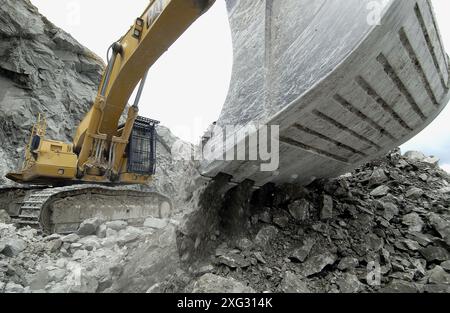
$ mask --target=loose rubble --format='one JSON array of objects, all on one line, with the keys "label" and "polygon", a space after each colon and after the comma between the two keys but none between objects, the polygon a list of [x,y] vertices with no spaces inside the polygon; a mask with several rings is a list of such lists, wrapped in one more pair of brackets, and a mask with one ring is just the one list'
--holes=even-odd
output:
[{"label": "loose rubble", "polygon": [[[230,292],[320,292],[339,293],[380,292],[450,292],[450,218],[449,213],[450,195],[443,190],[450,185],[449,175],[438,167],[411,153],[404,157],[396,150],[384,158],[373,162],[337,179],[315,181],[307,187],[287,185],[264,191],[263,199],[254,192],[244,217],[245,230],[232,234],[220,222],[206,231],[206,238],[199,233],[188,249],[176,234],[187,217],[181,213],[170,219],[148,218],[139,228],[124,221],[103,221],[97,218],[86,220],[76,233],[65,235],[56,234],[45,236],[30,228],[17,229],[6,217],[0,224],[0,292]],[[209,226],[213,216],[200,215]],[[191,258],[201,249],[201,257]],[[187,250],[189,255],[180,252]]]}]

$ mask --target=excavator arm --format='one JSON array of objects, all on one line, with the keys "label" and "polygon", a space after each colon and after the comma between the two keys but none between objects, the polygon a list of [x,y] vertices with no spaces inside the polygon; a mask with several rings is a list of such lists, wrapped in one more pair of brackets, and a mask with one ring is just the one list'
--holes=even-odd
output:
[{"label": "excavator arm", "polygon": [[[78,127],[72,144],[40,139],[41,144],[39,148],[28,144],[27,150],[34,158],[27,158],[20,173],[10,173],[6,177],[19,182],[47,182],[51,180],[73,180],[104,183],[149,183],[153,173],[135,172],[126,167],[129,156],[126,151],[138,116],[138,103],[148,70],[175,41],[204,13],[212,6],[215,0],[151,0],[149,4],[141,16],[137,18],[126,34],[119,40],[112,44],[108,52],[108,65],[103,74],[94,103]],[[135,103],[128,110],[125,124],[118,125],[129,99],[139,82],[141,81]],[[140,126],[154,127],[157,122],[147,119],[139,120]],[[40,147],[48,147],[42,152]],[[155,134],[147,132],[151,137]],[[144,146],[141,141],[138,145]]]}]

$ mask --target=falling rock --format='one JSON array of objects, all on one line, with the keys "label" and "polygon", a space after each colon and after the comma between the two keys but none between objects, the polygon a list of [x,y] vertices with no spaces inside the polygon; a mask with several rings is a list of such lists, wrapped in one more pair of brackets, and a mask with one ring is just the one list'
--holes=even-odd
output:
[{"label": "falling rock", "polygon": [[163,219],[161,219],[150,217],[152,218],[147,218],[144,223],[144,227],[146,227],[156,229],[161,229],[165,228],[168,224],[167,220]]},{"label": "falling rock", "polygon": [[125,221],[121,220],[116,220],[114,221],[110,221],[105,224],[106,227],[112,229],[116,231],[119,231],[125,229],[128,225],[129,224]]},{"label": "falling rock", "polygon": [[414,212],[409,214],[408,214],[403,217],[402,222],[405,225],[409,227],[409,231],[414,232],[421,232],[424,225],[424,223],[420,216],[416,213]]},{"label": "falling rock", "polygon": [[51,252],[55,252],[59,249],[60,249],[63,243],[61,239],[59,238],[57,238],[57,239],[49,241],[46,245],[48,250]]},{"label": "falling rock", "polygon": [[192,291],[194,293],[231,293],[235,294],[240,293],[255,293],[255,291],[250,287],[244,285],[233,278],[226,278],[209,273],[202,276],[194,283]]},{"label": "falling rock", "polygon": [[341,293],[357,293],[361,290],[363,285],[362,284],[359,280],[356,275],[348,273],[347,272],[344,276],[337,280],[337,284],[339,287]]},{"label": "falling rock", "polygon": [[309,213],[312,208],[312,204],[308,201],[305,199],[301,199],[289,204],[288,209],[291,215],[295,220],[299,221],[303,221],[308,219],[309,217]]},{"label": "falling rock", "polygon": [[355,268],[359,265],[359,260],[353,257],[346,257],[342,259],[341,260],[338,265],[338,269],[342,271],[346,271],[351,270]]},{"label": "falling rock", "polygon": [[323,220],[331,219],[333,216],[333,198],[330,196],[325,194],[323,197],[322,206],[320,214],[320,218]]},{"label": "falling rock", "polygon": [[[26,249],[27,245],[27,244],[24,240],[15,238],[8,238],[10,239],[2,240],[4,246],[1,252],[5,255],[9,257],[13,257],[17,255]],[[0,241],[0,246],[2,246],[1,242]]]},{"label": "falling rock", "polygon": [[283,279],[281,282],[280,286],[280,290],[284,293],[311,293],[307,285],[302,279],[303,278],[289,271],[287,271],[284,275]]},{"label": "falling rock", "polygon": [[450,274],[445,271],[441,266],[436,266],[430,271],[429,272],[429,277],[428,282],[432,284],[439,284],[450,285]]},{"label": "falling rock", "polygon": [[416,151],[409,151],[405,153],[404,156],[410,160],[415,161],[423,161],[426,157],[422,152]]},{"label": "falling rock", "polygon": [[422,256],[428,261],[426,262],[442,261],[440,262],[447,261],[450,257],[449,253],[445,248],[434,246],[429,246],[425,248],[424,248],[419,251]]},{"label": "falling rock", "polygon": [[316,255],[312,257],[308,258],[308,259],[304,264],[303,262],[303,266],[301,269],[301,274],[307,277],[320,273],[326,266],[334,264],[336,260],[336,256],[332,254],[329,252],[324,252],[326,253]]},{"label": "falling rock", "polygon": [[275,238],[278,233],[278,229],[276,227],[272,226],[265,226],[258,232],[255,238],[255,244],[261,247],[265,247],[269,244],[271,240]]},{"label": "falling rock", "polygon": [[306,238],[301,247],[294,250],[289,258],[292,260],[300,262],[304,262],[309,255],[316,241],[311,238]]},{"label": "falling rock", "polygon": [[370,193],[371,196],[376,197],[382,197],[388,194],[388,193],[390,189],[389,187],[385,185],[382,185],[376,188],[371,192]]},{"label": "falling rock", "polygon": [[407,190],[405,195],[407,198],[416,199],[420,198],[424,193],[425,192],[421,189],[416,187],[413,187]]}]

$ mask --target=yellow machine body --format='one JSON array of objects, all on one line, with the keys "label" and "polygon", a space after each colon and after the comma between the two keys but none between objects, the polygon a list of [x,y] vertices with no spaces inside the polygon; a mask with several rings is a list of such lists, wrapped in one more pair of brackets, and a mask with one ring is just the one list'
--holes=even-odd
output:
[{"label": "yellow machine body", "polygon": [[45,126],[40,119],[33,131],[26,153],[26,158],[22,169],[17,173],[7,174],[8,178],[21,183],[43,183],[51,181],[65,181],[69,180],[101,183],[148,184],[154,173],[150,170],[135,170],[140,167],[128,165],[131,157],[127,153],[138,115],[137,101],[128,110],[125,125],[119,125],[119,121],[136,86],[141,82],[139,96],[148,70],[160,57],[190,26],[198,18],[211,7],[215,0],[151,0],[149,5],[124,36],[110,47],[111,56],[102,78],[96,98],[91,108],[77,128],[73,144],[45,139]]}]

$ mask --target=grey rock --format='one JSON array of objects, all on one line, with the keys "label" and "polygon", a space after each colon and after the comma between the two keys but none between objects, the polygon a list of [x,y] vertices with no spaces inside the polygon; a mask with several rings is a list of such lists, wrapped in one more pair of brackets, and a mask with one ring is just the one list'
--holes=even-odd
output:
[{"label": "grey rock", "polygon": [[388,181],[389,179],[383,169],[377,169],[373,171],[369,179],[369,187],[375,186],[376,185],[380,185]]},{"label": "grey rock", "polygon": [[300,276],[294,274],[294,273],[287,271],[284,275],[280,285],[280,288],[281,292],[286,293],[309,293],[311,292],[306,283]]},{"label": "grey rock", "polygon": [[443,193],[444,194],[450,194],[450,187],[444,187],[440,189],[439,192]]},{"label": "grey rock", "polygon": [[79,236],[87,236],[92,235],[96,233],[98,228],[103,222],[100,218],[95,217],[86,220],[81,223],[77,233],[78,233]]},{"label": "grey rock", "polygon": [[440,159],[434,156],[429,156],[431,157],[427,157],[422,161],[434,167],[438,166],[440,161]]},{"label": "grey rock", "polygon": [[4,288],[4,292],[7,293],[22,293],[24,292],[24,288],[22,285],[14,283],[15,282],[8,282]]},{"label": "grey rock", "polygon": [[76,261],[80,261],[86,259],[88,255],[88,251],[84,250],[79,250],[75,251],[72,257],[72,259]]},{"label": "grey rock", "polygon": [[42,270],[33,275],[33,276],[30,282],[29,281],[30,289],[33,290],[41,290],[45,289],[46,285],[50,282],[50,278],[49,274],[47,270]]},{"label": "grey rock", "polygon": [[9,257],[13,257],[16,256],[27,248],[27,244],[24,240],[16,238],[9,238],[0,241],[2,242],[4,246],[1,252],[5,255]]},{"label": "grey rock", "polygon": [[403,217],[402,222],[405,225],[409,227],[409,231],[414,232],[421,232],[423,228],[424,224],[423,220],[421,218],[418,213],[413,212],[413,213],[408,214]]},{"label": "grey rock", "polygon": [[445,271],[441,266],[435,266],[433,269],[428,272],[429,277],[428,282],[431,284],[437,284],[450,285],[450,274]]},{"label": "grey rock", "polygon": [[161,229],[165,228],[168,224],[167,220],[163,219],[153,218],[147,218],[144,223],[144,226],[147,227],[157,229]]},{"label": "grey rock", "polygon": [[428,261],[426,262],[443,261],[447,261],[450,257],[449,253],[445,248],[434,246],[429,246],[425,248],[424,248],[419,251],[422,256]]},{"label": "grey rock", "polygon": [[265,264],[267,263],[264,258],[260,252],[255,252],[254,255],[256,259],[259,263]]},{"label": "grey rock", "polygon": [[429,284],[424,286],[424,292],[427,293],[434,293],[432,294],[439,293],[446,293],[446,294],[450,293],[450,285],[443,285]]},{"label": "grey rock", "polygon": [[322,207],[320,213],[320,218],[323,220],[331,219],[333,216],[333,198],[330,196],[325,194],[324,196],[323,194]]},{"label": "grey rock", "polygon": [[105,224],[101,224],[103,225],[100,225],[98,229],[97,228],[97,232],[96,235],[100,238],[105,238],[106,236],[107,228]]},{"label": "grey rock", "polygon": [[7,224],[11,222],[11,218],[7,212],[5,210],[1,209],[0,210],[0,223],[2,223]]},{"label": "grey rock", "polygon": [[241,238],[237,241],[236,246],[236,247],[242,251],[246,251],[252,248],[254,243],[247,238]]},{"label": "grey rock", "polygon": [[422,152],[416,151],[409,151],[405,153],[404,156],[410,160],[415,161],[423,161],[426,157]]},{"label": "grey rock", "polygon": [[263,212],[259,214],[259,220],[267,224],[270,224],[272,221],[272,217],[269,211],[267,210],[263,211]]},{"label": "grey rock", "polygon": [[447,243],[448,244],[450,244],[450,222],[447,221],[442,218],[438,215],[434,213],[431,213],[428,218],[431,225],[440,235]]},{"label": "grey rock", "polygon": [[218,257],[218,262],[227,266],[234,269],[235,268],[246,268],[250,266],[251,264],[250,260],[239,254],[228,253],[230,254],[223,255]]},{"label": "grey rock", "polygon": [[440,264],[441,267],[448,272],[450,272],[450,260],[448,260]]},{"label": "grey rock", "polygon": [[61,238],[63,243],[72,243],[77,242],[80,238],[81,237],[74,233],[67,235]]},{"label": "grey rock", "polygon": [[288,209],[293,218],[298,221],[303,221],[308,219],[309,217],[310,211],[313,207],[311,203],[305,199],[301,199],[289,204]]},{"label": "grey rock", "polygon": [[336,260],[336,256],[333,254],[329,252],[324,252],[326,253],[319,254],[308,258],[303,264],[300,270],[302,275],[306,277],[307,277],[320,273],[326,266],[334,264]]},{"label": "grey rock", "polygon": [[289,222],[289,218],[285,216],[281,216],[277,217],[274,217],[273,219],[273,223],[277,226],[283,229],[287,226]]},{"label": "grey rock", "polygon": [[414,283],[396,279],[394,279],[389,285],[381,289],[380,292],[385,293],[418,293],[419,291],[418,287]]},{"label": "grey rock", "polygon": [[301,262],[304,262],[309,255],[315,243],[315,240],[310,238],[306,238],[308,239],[305,239],[301,247],[298,248],[292,251],[291,256],[290,254],[290,259]]},{"label": "grey rock", "polygon": [[128,225],[129,224],[125,221],[121,220],[116,220],[114,221],[110,221],[105,223],[105,226],[108,228],[112,229],[116,231],[119,231],[125,229]]},{"label": "grey rock", "polygon": [[374,197],[381,197],[387,195],[390,189],[389,187],[385,185],[381,185],[370,192],[370,195]]},{"label": "grey rock", "polygon": [[51,241],[50,241],[46,244],[47,248],[50,252],[55,252],[60,249],[63,243],[61,239],[59,238],[56,239]]},{"label": "grey rock", "polygon": [[390,221],[399,214],[399,210],[397,206],[394,204],[390,202],[382,202],[383,209],[383,217],[388,221]]},{"label": "grey rock", "polygon": [[254,240],[255,244],[261,247],[267,247],[268,244],[269,246],[270,241],[274,239],[277,235],[278,234],[278,230],[276,227],[272,226],[265,226],[258,232]]},{"label": "grey rock", "polygon": [[338,265],[338,269],[342,271],[352,270],[352,269],[356,268],[359,264],[359,260],[353,257],[346,257],[342,259],[341,259]]},{"label": "grey rock", "polygon": [[255,291],[250,287],[244,285],[236,280],[232,278],[226,278],[209,273],[202,276],[194,282],[192,292],[195,293],[230,293],[234,294],[243,293],[254,293]]},{"label": "grey rock", "polygon": [[361,291],[363,285],[361,283],[356,275],[348,273],[347,273],[342,277],[337,280],[337,284],[339,287],[341,293],[357,293]]},{"label": "grey rock", "polygon": [[416,187],[411,187],[413,188],[408,189],[405,194],[407,198],[417,199],[421,197],[424,193],[425,192],[421,189]]}]

